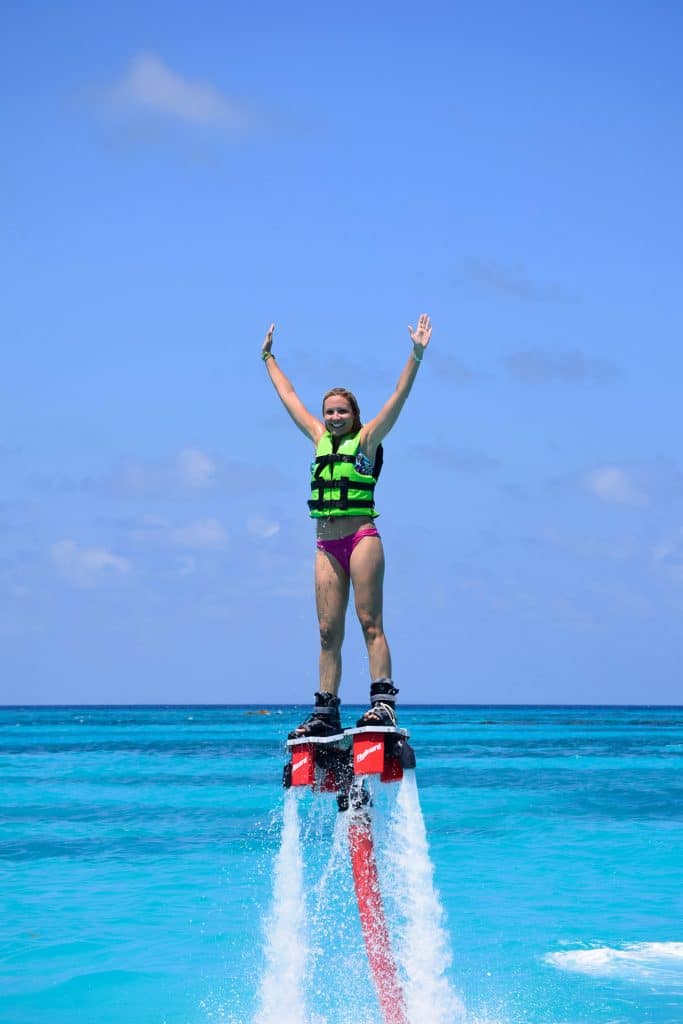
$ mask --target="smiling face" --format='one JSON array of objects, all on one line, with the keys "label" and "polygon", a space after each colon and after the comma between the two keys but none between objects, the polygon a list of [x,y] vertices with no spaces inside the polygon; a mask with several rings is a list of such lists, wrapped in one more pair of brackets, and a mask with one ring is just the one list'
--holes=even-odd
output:
[{"label": "smiling face", "polygon": [[348,400],[339,395],[334,395],[325,400],[323,408],[323,415],[326,429],[334,436],[342,436],[348,433],[352,429],[354,417],[354,413]]},{"label": "smiling face", "polygon": [[341,388],[336,388],[326,394],[323,400],[323,417],[326,429],[333,437],[342,437],[349,433],[356,433],[360,428],[360,415],[357,401],[351,392]]},{"label": "smiling face", "polygon": [[323,396],[323,418],[325,422],[325,429],[335,437],[344,437],[348,434],[356,434],[361,427],[358,400],[353,392],[344,387],[334,387]]}]

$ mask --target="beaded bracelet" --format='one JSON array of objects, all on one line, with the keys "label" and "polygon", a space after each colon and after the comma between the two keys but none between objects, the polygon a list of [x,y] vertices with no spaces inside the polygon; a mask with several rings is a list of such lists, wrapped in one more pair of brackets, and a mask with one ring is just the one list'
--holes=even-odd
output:
[{"label": "beaded bracelet", "polygon": [[269,358],[275,358],[273,353],[269,351],[264,351],[262,354],[262,359],[265,363]]}]

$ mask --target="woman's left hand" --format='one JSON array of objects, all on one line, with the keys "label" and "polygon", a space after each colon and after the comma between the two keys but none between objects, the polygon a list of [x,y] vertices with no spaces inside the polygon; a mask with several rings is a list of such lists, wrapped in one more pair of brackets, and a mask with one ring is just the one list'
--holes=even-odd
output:
[{"label": "woman's left hand", "polygon": [[262,344],[261,352],[262,358],[266,353],[270,353],[272,348],[273,336],[275,328],[275,324],[273,322],[270,326],[265,336],[264,340]]},{"label": "woman's left hand", "polygon": [[409,332],[414,345],[414,352],[421,358],[431,338],[432,329],[430,317],[426,314],[422,314],[419,318],[417,329],[413,329],[413,327],[409,326]]}]

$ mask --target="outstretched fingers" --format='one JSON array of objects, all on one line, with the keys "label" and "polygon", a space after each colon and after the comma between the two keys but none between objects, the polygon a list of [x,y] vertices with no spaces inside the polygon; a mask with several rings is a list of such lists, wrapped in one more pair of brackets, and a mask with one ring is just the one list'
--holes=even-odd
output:
[{"label": "outstretched fingers", "polygon": [[271,350],[273,340],[273,336],[275,328],[275,324],[273,322],[270,326],[265,336],[264,340],[262,344],[262,354],[266,352],[270,352]]},{"label": "outstretched fingers", "polygon": [[431,335],[432,329],[431,320],[428,314],[421,314],[418,320],[418,324],[416,329],[409,325],[409,333],[414,344],[424,348],[428,345]]}]

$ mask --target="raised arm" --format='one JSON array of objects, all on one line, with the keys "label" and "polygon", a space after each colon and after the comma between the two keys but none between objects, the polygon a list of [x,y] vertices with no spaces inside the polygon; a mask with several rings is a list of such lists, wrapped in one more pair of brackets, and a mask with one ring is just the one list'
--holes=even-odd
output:
[{"label": "raised arm", "polygon": [[361,435],[361,448],[367,454],[373,452],[396,423],[414,382],[426,348],[430,341],[432,329],[430,318],[427,314],[422,314],[419,318],[417,329],[409,326],[409,331],[413,344],[413,350],[400,376],[394,391],[377,415],[363,427]]},{"label": "raised arm", "polygon": [[302,432],[317,444],[324,431],[324,425],[307,410],[303,403],[296,393],[293,385],[279,367],[271,350],[275,325],[271,324],[263,342],[261,352],[268,373],[277,393],[292,419]]}]

